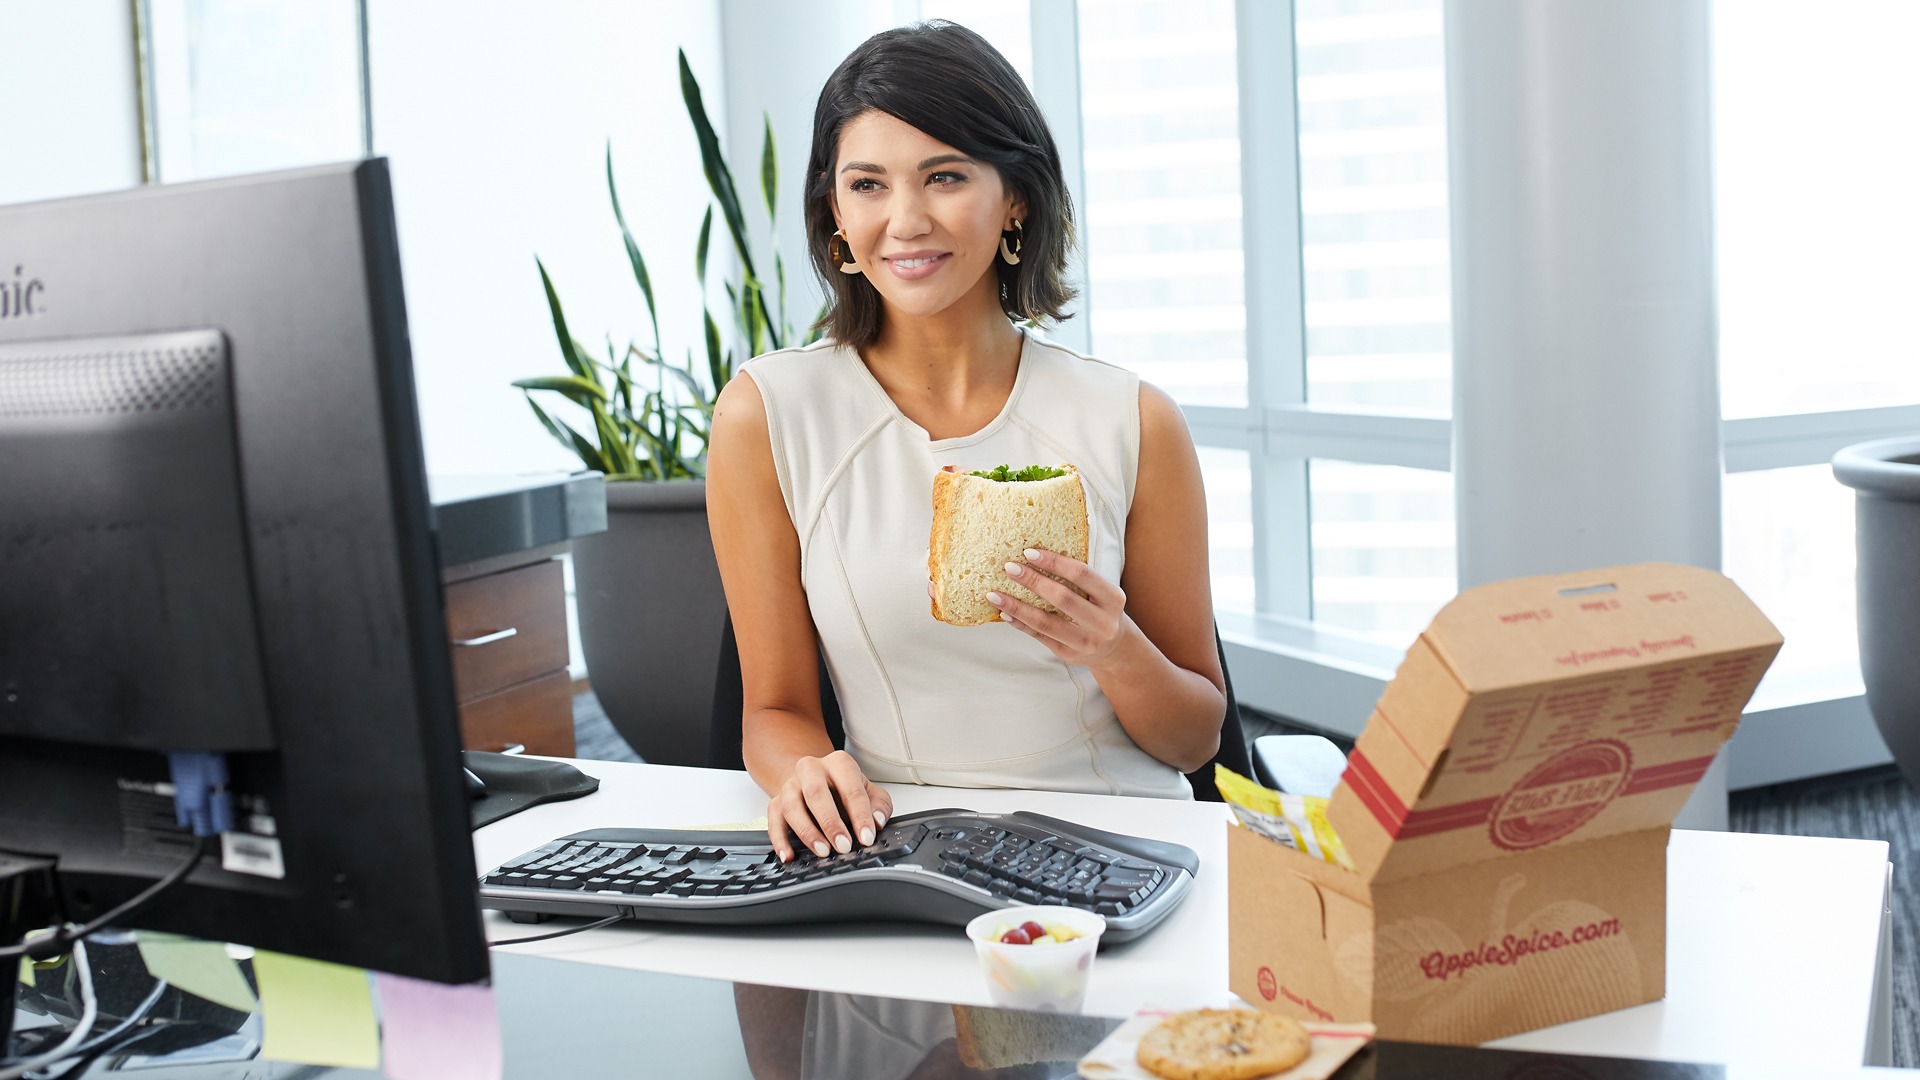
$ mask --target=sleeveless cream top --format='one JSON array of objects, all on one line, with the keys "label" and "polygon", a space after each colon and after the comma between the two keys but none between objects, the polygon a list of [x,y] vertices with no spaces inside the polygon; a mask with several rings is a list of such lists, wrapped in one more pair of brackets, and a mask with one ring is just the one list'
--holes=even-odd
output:
[{"label": "sleeveless cream top", "polygon": [[937,440],[899,411],[853,349],[829,340],[763,355],[742,366],[764,398],[778,483],[800,542],[802,583],[844,720],[848,749],[872,780],[970,787],[1011,787],[1191,799],[1186,777],[1133,743],[1088,668],[1065,665],[1038,642],[1005,623],[958,628],[933,619],[926,589],[933,475],[949,463],[968,471],[1002,465],[1074,463],[1087,490],[1091,566],[1117,584],[1124,565],[1125,523],[1134,492],[1139,452],[1138,377],[1026,333],[1013,390],[999,415],[973,435]]}]

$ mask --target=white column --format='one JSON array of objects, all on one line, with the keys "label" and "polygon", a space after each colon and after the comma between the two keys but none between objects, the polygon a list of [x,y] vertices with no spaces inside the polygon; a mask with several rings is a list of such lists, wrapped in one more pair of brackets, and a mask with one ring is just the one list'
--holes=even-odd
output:
[{"label": "white column", "polygon": [[[1460,585],[1655,559],[1718,568],[1720,561],[1720,456],[1712,221],[1709,0],[1451,0],[1446,17],[1455,368],[1454,459],[1458,504]],[[1681,818],[1683,827],[1726,827],[1724,760],[1710,772]]]}]

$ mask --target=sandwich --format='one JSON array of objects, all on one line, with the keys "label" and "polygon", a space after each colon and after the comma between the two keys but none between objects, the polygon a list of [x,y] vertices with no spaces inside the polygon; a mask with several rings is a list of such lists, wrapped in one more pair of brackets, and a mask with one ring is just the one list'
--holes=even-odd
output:
[{"label": "sandwich", "polygon": [[1024,550],[1041,548],[1083,561],[1088,559],[1089,531],[1084,487],[1076,468],[1070,464],[967,472],[948,465],[935,476],[932,495],[933,519],[928,558],[929,577],[933,585],[932,614],[937,620],[959,626],[974,626],[1000,620],[1000,612],[986,599],[988,591],[997,591],[1054,613],[1058,609],[1008,576],[1005,563],[1025,563]]}]

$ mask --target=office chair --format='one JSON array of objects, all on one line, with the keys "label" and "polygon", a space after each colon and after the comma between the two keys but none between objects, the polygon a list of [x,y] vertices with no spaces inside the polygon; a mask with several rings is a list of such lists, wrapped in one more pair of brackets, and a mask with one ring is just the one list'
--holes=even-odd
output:
[{"label": "office chair", "polygon": [[[729,614],[724,622],[709,738],[708,767],[743,770],[742,737],[744,694],[737,643]],[[1221,801],[1213,777],[1215,763],[1248,777],[1254,774],[1220,637],[1216,628],[1216,640],[1225,686],[1226,708],[1222,723],[1220,747],[1211,761],[1200,769],[1187,775],[1197,800]],[[845,748],[844,725],[823,657],[818,667],[823,714],[830,739],[836,748]]]}]

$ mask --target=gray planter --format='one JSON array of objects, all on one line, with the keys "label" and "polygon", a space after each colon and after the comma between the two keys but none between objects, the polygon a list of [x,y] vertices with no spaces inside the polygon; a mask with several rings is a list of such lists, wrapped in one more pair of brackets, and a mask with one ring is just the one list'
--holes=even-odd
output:
[{"label": "gray planter", "polygon": [[1856,490],[1858,621],[1862,670],[1868,704],[1883,737],[1908,781],[1920,788],[1920,436],[1860,444],[1840,451],[1832,461],[1836,478]]},{"label": "gray planter", "polygon": [[720,642],[726,606],[707,526],[704,481],[657,483],[622,481],[607,484],[608,531],[575,541],[573,559],[582,648],[591,686],[615,728],[644,760],[658,764],[705,765]]}]

